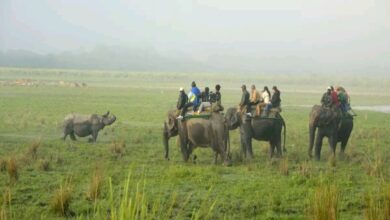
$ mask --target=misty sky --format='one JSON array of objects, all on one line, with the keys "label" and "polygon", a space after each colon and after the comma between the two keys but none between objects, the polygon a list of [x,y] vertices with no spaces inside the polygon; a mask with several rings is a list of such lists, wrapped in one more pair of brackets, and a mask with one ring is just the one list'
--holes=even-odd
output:
[{"label": "misty sky", "polygon": [[[301,68],[304,72],[306,64],[331,70],[350,71],[370,70],[386,72],[390,67],[390,0],[384,0],[272,0],[267,1],[255,0],[246,1],[216,0],[200,0],[196,1],[176,0],[141,0],[137,1],[111,0],[0,0],[0,51],[15,49],[28,50],[39,53],[57,53],[63,51],[89,50],[99,45],[148,48],[168,56],[188,56],[195,60],[202,61],[210,60],[215,63],[222,65],[226,63],[257,68],[259,62],[270,63],[277,65],[284,65],[286,69]],[[273,67],[269,66],[265,70]]]}]

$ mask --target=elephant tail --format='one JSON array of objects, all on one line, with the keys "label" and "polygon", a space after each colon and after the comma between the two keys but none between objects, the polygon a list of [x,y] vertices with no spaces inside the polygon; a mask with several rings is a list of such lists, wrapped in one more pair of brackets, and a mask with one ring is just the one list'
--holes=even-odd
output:
[{"label": "elephant tail", "polygon": [[283,128],[284,132],[283,136],[284,134],[283,141],[283,151],[286,152],[287,152],[287,150],[285,146],[286,142],[286,124],[282,116],[280,115],[282,122],[282,124],[284,128],[284,130]]}]

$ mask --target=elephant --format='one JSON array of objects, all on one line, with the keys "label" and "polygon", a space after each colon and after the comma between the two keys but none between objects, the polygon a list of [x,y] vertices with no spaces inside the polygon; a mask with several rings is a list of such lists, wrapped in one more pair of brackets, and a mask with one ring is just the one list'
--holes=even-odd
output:
[{"label": "elephant", "polygon": [[314,105],[310,113],[309,118],[309,146],[308,153],[309,157],[312,157],[313,146],[315,146],[315,159],[320,161],[320,157],[322,145],[322,141],[324,137],[327,137],[330,148],[335,157],[337,143],[341,142],[340,156],[343,157],[346,146],[353,128],[353,117],[347,114],[343,115],[339,109],[335,108],[326,108],[319,105]]},{"label": "elephant", "polygon": [[245,158],[248,154],[251,160],[253,158],[252,143],[252,139],[263,141],[268,141],[270,145],[270,158],[274,157],[275,149],[276,149],[278,158],[282,156],[281,143],[281,133],[283,128],[284,134],[283,151],[287,152],[285,148],[286,134],[286,125],[284,120],[280,114],[275,118],[248,117],[246,114],[237,111],[237,108],[229,108],[226,113],[225,117],[228,123],[229,130],[240,128],[240,132],[241,148]]},{"label": "elephant", "polygon": [[180,147],[184,161],[188,161],[189,158],[193,150],[197,147],[211,147],[215,152],[214,163],[217,163],[218,154],[220,154],[225,165],[230,165],[229,157],[228,156],[229,136],[227,124],[224,117],[218,112],[212,112],[208,119],[204,118],[198,118],[186,119],[178,121],[176,118],[177,114],[175,109],[168,111],[167,117],[164,123],[163,136],[163,141],[165,149],[165,158],[169,161],[169,139],[176,136],[179,136]]},{"label": "elephant", "polygon": [[85,137],[92,134],[92,142],[96,142],[97,137],[99,131],[103,129],[104,127],[113,124],[116,120],[116,115],[109,116],[109,111],[105,114],[100,116],[96,114],[84,115],[76,113],[72,113],[66,116],[64,120],[63,129],[63,136],[62,138],[64,141],[69,134],[72,140],[76,140],[75,134],[80,137]]}]

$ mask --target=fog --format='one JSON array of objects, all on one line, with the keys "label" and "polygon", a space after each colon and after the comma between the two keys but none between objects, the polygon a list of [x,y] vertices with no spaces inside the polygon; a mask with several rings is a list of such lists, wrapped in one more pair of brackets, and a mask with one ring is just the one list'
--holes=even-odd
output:
[{"label": "fog", "polygon": [[300,0],[296,1],[286,0],[263,1],[259,0],[240,1],[226,0],[200,0],[196,1],[172,0],[159,1],[155,0],[130,1],[44,0],[36,1],[22,0],[0,0],[0,66],[52,67],[101,69],[121,69],[133,71],[164,71],[261,73],[278,74],[289,73],[376,74],[387,74],[390,69],[390,0]]}]

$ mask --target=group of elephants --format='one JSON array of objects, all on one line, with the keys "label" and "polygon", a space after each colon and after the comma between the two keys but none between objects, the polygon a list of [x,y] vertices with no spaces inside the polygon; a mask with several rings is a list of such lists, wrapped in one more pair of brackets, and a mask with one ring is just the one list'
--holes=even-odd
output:
[{"label": "group of elephants", "polygon": [[[229,108],[224,115],[217,110],[212,112],[208,118],[194,118],[186,120],[177,120],[176,109],[170,110],[164,122],[163,135],[163,141],[165,149],[165,158],[169,160],[169,139],[179,135],[180,148],[184,161],[188,161],[192,152],[195,147],[211,147],[215,153],[215,164],[219,154],[225,165],[231,164],[229,153],[230,149],[229,131],[239,128],[240,136],[241,150],[245,157],[253,158],[252,140],[269,141],[269,153],[271,158],[276,154],[277,158],[282,156],[282,130],[284,130],[283,134],[283,151],[286,151],[285,147],[286,137],[286,125],[284,120],[280,114],[274,118],[249,117],[233,108]],[[311,158],[314,145],[315,147],[315,158],[319,161],[321,152],[323,138],[328,137],[329,145],[334,155],[335,154],[337,142],[341,142],[340,154],[343,155],[347,143],[353,127],[353,117],[343,117],[340,111],[324,108],[317,105],[312,108],[309,121],[309,146],[308,153]],[[73,113],[66,116],[64,122],[63,138],[64,141],[69,134],[72,140],[76,140],[75,136],[84,137],[92,135],[91,141],[96,142],[98,132],[106,126],[112,124],[116,121],[116,117],[108,112],[103,115],[91,114],[93,115],[82,115]]]},{"label": "group of elephants", "polygon": [[[215,162],[216,164],[218,155],[220,155],[225,165],[231,164],[229,154],[230,150],[229,131],[239,128],[241,148],[243,155],[251,159],[253,156],[252,143],[252,139],[269,142],[269,154],[271,158],[276,154],[277,158],[282,156],[282,130],[284,130],[283,135],[283,151],[286,151],[285,147],[286,135],[286,125],[284,120],[280,114],[275,118],[263,118],[259,117],[251,118],[240,112],[235,108],[229,108],[226,112],[224,116],[218,112],[212,112],[209,119],[195,118],[188,120],[176,120],[176,110],[170,110],[164,122],[163,135],[163,141],[165,149],[165,158],[169,160],[169,139],[178,135],[180,146],[184,161],[188,161],[192,152],[195,147],[211,147],[215,153]],[[320,157],[323,137],[328,137],[330,147],[335,155],[336,146],[338,142],[341,142],[341,147],[340,154],[343,155],[347,143],[353,127],[353,118],[343,116],[338,110],[332,109],[324,109],[322,106],[314,105],[310,114],[309,125],[309,133],[310,139],[309,144],[308,155],[312,157],[313,146],[315,141],[315,157],[318,161]],[[326,117],[321,117],[324,112],[328,113]],[[315,137],[316,130],[318,130],[316,138]]]}]

